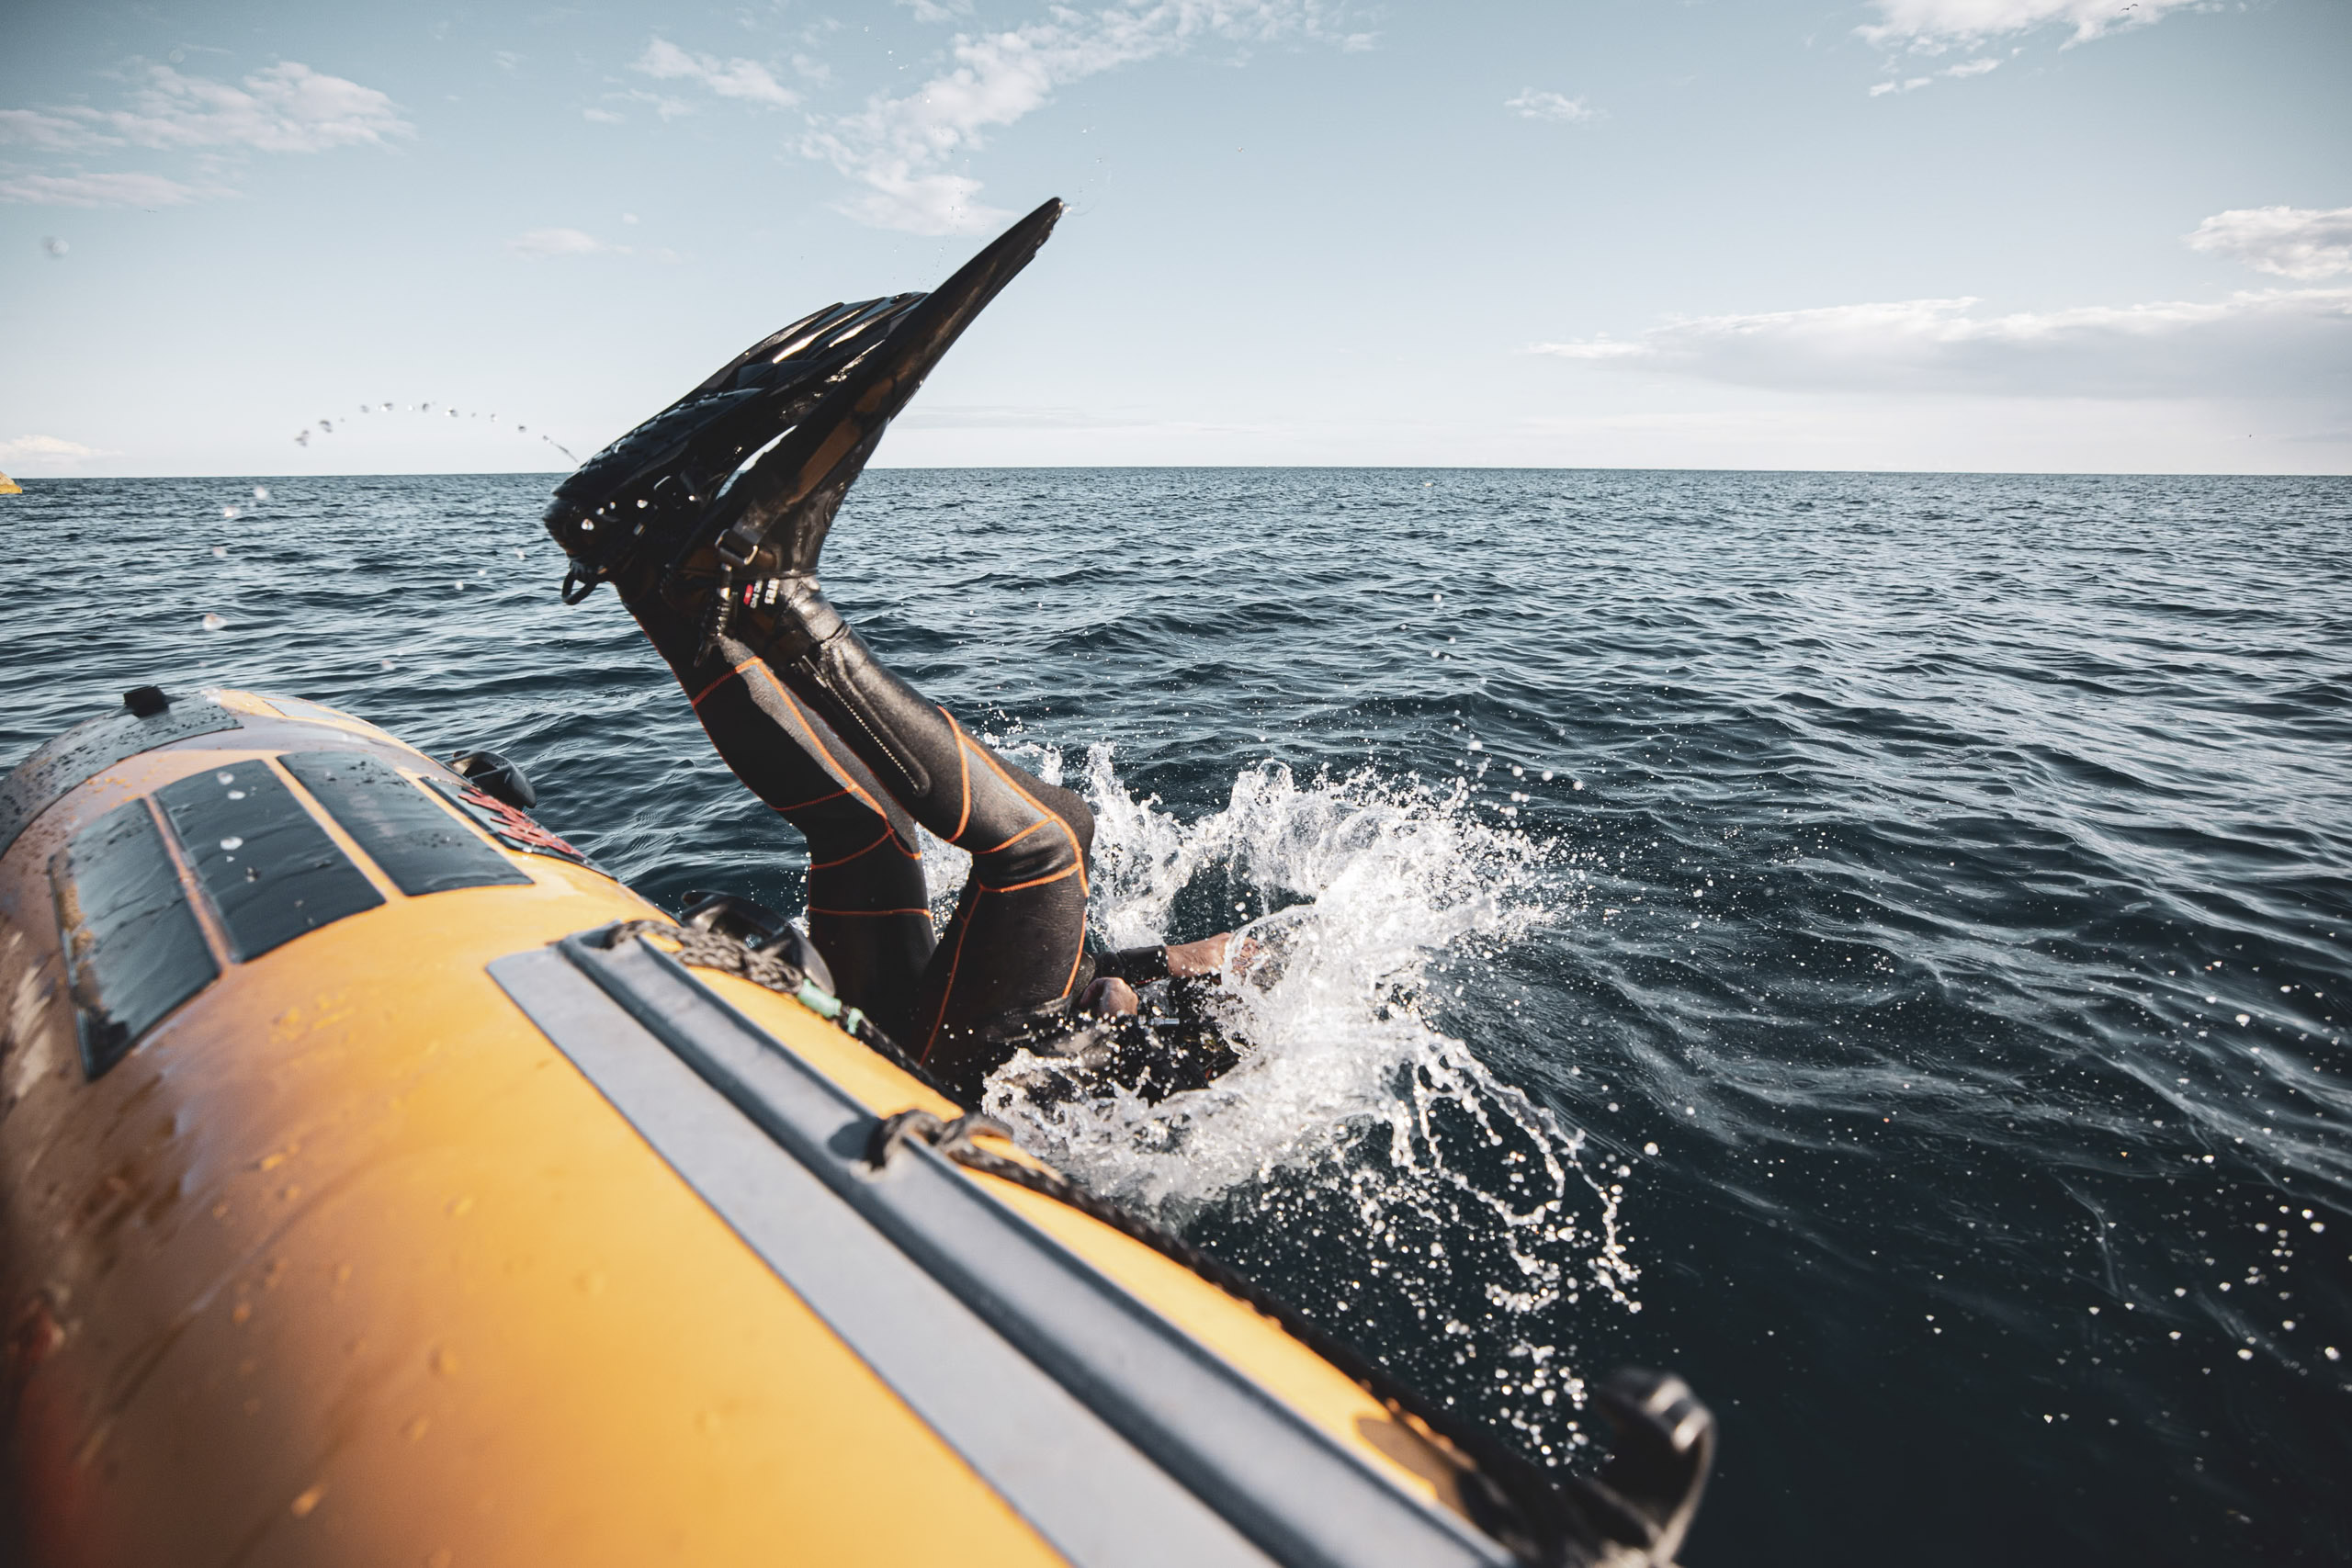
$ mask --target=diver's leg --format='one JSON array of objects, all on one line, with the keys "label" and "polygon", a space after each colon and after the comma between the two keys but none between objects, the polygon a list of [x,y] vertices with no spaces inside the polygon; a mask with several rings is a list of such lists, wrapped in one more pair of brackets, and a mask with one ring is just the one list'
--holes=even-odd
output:
[{"label": "diver's leg", "polygon": [[[781,699],[772,714],[803,718],[830,773],[888,819],[892,800],[940,836],[975,852],[975,873],[947,944],[931,960],[910,1039],[921,1051],[1006,1013],[1066,1005],[1083,966],[1084,861],[1093,825],[1081,801],[1002,762],[876,662],[818,593],[814,571],[837,508],[889,424],[946,349],[1037,251],[1062,210],[1051,200],[1013,225],[930,295],[896,296],[819,311],[747,349],[684,399],[596,455],[559,488],[543,521],[571,558],[568,599],[612,582],[694,690],[722,674]],[[736,667],[739,643],[777,681],[752,683]],[[758,789],[758,764],[737,768]],[[882,864],[879,848],[851,863]]]},{"label": "diver's leg", "polygon": [[775,580],[778,591],[736,618],[739,631],[763,652],[787,686],[856,753],[900,806],[939,838],[973,854],[973,869],[956,914],[926,974],[910,1045],[952,1086],[968,1092],[1001,1055],[1001,1034],[1036,1015],[1065,1010],[1083,978],[1087,872],[1094,820],[1082,800],[1001,758],[882,664],[825,600],[812,576]]},{"label": "diver's leg", "polygon": [[630,604],[648,637],[671,664],[714,746],[739,779],[801,831],[808,847],[808,919],[810,938],[825,958],[840,995],[895,1035],[907,1035],[919,1015],[916,1003],[935,943],[914,823],[821,717],[810,713],[748,648],[726,638],[705,659],[695,658],[698,631],[659,604],[641,601]]}]

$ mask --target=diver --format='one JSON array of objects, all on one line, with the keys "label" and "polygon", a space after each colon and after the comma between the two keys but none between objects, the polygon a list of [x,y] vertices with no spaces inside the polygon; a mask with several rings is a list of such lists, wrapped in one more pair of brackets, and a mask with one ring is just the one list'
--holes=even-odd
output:
[{"label": "diver", "polygon": [[[1063,209],[1048,199],[934,291],[830,306],[759,341],[673,405],[600,451],[559,487],[543,520],[571,562],[562,592],[570,604],[608,581],[674,673],[718,753],[742,782],[802,832],[808,849],[807,925],[843,1000],[865,1010],[957,1097],[976,1104],[981,1079],[1024,1044],[1050,1039],[1077,1019],[1135,1014],[1139,985],[1216,976],[1226,961],[1230,932],[1184,945],[1090,955],[1085,939],[1089,856],[1095,824],[1084,801],[1001,757],[883,665],[826,599],[816,577],[820,550],[842,499],[894,417],[964,329],[1038,250]],[[944,933],[933,931],[916,824],[972,855],[972,870]]]}]

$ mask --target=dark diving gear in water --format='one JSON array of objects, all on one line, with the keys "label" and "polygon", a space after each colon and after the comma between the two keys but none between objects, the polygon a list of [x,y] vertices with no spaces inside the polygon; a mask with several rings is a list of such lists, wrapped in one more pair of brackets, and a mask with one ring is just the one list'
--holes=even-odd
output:
[{"label": "dark diving gear in water", "polygon": [[1170,978],[1170,971],[1168,949],[1163,943],[1099,953],[1095,957],[1096,977],[1118,979],[1137,987]]},{"label": "dark diving gear in water", "polygon": [[1011,1054],[1026,1053],[1029,1059],[1004,1068],[995,1081],[1018,1091],[1027,1103],[1037,1108],[1126,1092],[1154,1105],[1174,1094],[1203,1089],[1240,1064],[1241,1056],[1217,1021],[1212,1001],[1220,987],[1213,978],[1174,978],[1142,997],[1138,1013],[1102,1015],[1067,1012],[1003,1040]]},{"label": "dark diving gear in water", "polygon": [[449,758],[447,765],[481,793],[521,811],[534,808],[537,800],[535,787],[521,766],[498,752],[478,749]]}]

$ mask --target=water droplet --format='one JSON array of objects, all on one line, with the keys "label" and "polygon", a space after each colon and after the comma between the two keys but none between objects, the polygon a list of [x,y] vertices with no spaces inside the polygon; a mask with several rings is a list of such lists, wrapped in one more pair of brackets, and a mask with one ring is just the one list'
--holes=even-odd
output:
[{"label": "water droplet", "polygon": [[211,552],[216,558],[226,558],[228,552],[226,546],[214,546]]},{"label": "water droplet", "polygon": [[226,628],[229,624],[226,618],[215,613],[207,613],[202,618],[201,626],[206,631],[218,631]]},{"label": "water droplet", "polygon": [[242,847],[245,841],[239,836],[231,836],[220,840],[220,848],[225,852],[232,852]]},{"label": "water droplet", "polygon": [[246,792],[241,790],[232,789],[227,793],[227,798],[232,800],[241,800],[246,798]]}]

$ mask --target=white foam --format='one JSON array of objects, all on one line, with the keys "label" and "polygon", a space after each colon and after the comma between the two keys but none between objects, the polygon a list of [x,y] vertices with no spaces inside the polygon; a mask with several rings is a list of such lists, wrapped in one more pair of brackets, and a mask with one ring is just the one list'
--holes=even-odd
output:
[{"label": "white foam", "polygon": [[[1487,1298],[1498,1314],[1533,1314],[1591,1292],[1639,1311],[1619,1223],[1623,1172],[1588,1171],[1583,1136],[1493,1072],[1425,1010],[1447,970],[1566,914],[1548,900],[1577,897],[1543,846],[1520,830],[1482,819],[1464,782],[1437,786],[1371,773],[1303,780],[1272,761],[1241,772],[1222,808],[1189,824],[1126,790],[1105,746],[1090,750],[1078,787],[1097,815],[1091,916],[1099,938],[1114,948],[1211,934],[1169,928],[1181,896],[1200,879],[1221,877],[1263,915],[1241,927],[1256,949],[1232,964],[1216,1006],[1242,1063],[1209,1087],[1149,1104],[1127,1093],[1034,1098],[1021,1082],[1054,1066],[1021,1056],[992,1077],[984,1108],[1013,1125],[1024,1145],[1106,1195],[1177,1223],[1233,1194],[1279,1210],[1299,1185],[1345,1194],[1375,1258],[1390,1248],[1416,1277],[1430,1273],[1430,1235],[1510,1259]],[[1566,1392],[1580,1405],[1582,1388],[1562,1369],[1527,1381],[1537,1411]],[[998,741],[1027,766],[1060,783],[1060,755],[1048,748]],[[934,893],[949,902],[964,871],[950,851],[931,860]]]}]

